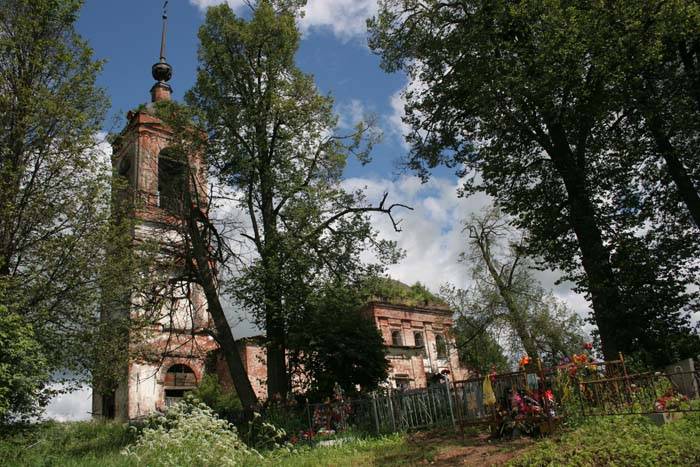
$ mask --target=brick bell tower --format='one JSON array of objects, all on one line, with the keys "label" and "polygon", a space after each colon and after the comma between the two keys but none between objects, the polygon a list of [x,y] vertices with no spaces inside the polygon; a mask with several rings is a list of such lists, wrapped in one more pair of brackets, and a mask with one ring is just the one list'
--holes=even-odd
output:
[{"label": "brick bell tower", "polygon": [[[201,381],[208,353],[218,347],[212,338],[204,332],[210,321],[206,300],[200,285],[189,283],[175,283],[163,303],[162,309],[153,313],[153,323],[148,327],[146,340],[130,343],[132,356],[125,374],[120,378],[116,390],[108,395],[93,391],[92,407],[94,416],[124,420],[138,419],[174,403]],[[164,247],[177,243],[180,234],[173,227],[177,222],[178,210],[174,209],[182,197],[183,184],[186,180],[184,163],[168,155],[168,148],[173,133],[155,114],[154,103],[171,99],[172,89],[168,82],[172,76],[172,66],[166,62],[165,53],[167,18],[167,0],[164,5],[160,60],[152,66],[152,75],[156,82],[150,90],[151,102],[127,114],[127,124],[113,144],[112,164],[114,177],[121,177],[127,188],[114,195],[115,212],[124,212],[136,220],[132,235],[134,248],[146,241],[156,240]],[[187,163],[201,181],[202,193],[206,194],[206,171],[200,154],[189,154]],[[142,314],[144,308],[137,305],[144,298],[134,295],[128,298],[123,312],[135,316]],[[102,309],[103,317],[116,311]]]}]

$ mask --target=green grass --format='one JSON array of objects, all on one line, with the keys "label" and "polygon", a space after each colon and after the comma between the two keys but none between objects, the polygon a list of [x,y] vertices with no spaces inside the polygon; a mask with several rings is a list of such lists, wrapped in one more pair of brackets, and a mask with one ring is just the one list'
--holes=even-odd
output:
[{"label": "green grass", "polygon": [[[430,464],[444,465],[446,452],[458,453],[451,461],[459,461],[466,449],[489,449],[483,458],[483,466],[499,453],[510,452],[518,456],[510,462],[515,466],[575,465],[580,466],[615,465],[619,466],[700,465],[700,413],[691,413],[676,422],[660,427],[639,416],[598,417],[588,419],[579,427],[548,439],[541,440],[530,447],[514,442],[489,443],[485,448],[483,441],[473,437],[462,440],[451,432],[437,432],[413,435],[398,434],[381,437],[356,438],[339,445],[320,447],[299,447],[292,452],[281,450],[265,453],[264,458],[252,457],[245,460],[243,465],[292,467],[317,466],[408,466]],[[134,435],[124,424],[99,422],[82,422],[64,423],[51,422],[29,427],[15,428],[0,435],[0,466],[135,466],[136,464],[119,453],[123,448],[134,441]]]},{"label": "green grass", "polygon": [[118,452],[133,440],[134,436],[124,424],[93,422],[73,422],[67,423],[47,422],[43,424],[5,429],[0,438],[0,465],[7,466],[116,466],[125,466],[130,465]]},{"label": "green grass", "polygon": [[[72,422],[68,423],[48,422],[39,425],[12,429],[4,432],[0,438],[0,466],[65,466],[69,467],[86,466],[132,466],[137,465],[119,453],[123,448],[134,441],[134,436],[124,424],[101,422]],[[245,461],[245,466],[330,466],[411,465],[432,460],[431,449],[408,444],[405,434],[397,434],[378,438],[353,439],[340,445],[320,447],[301,447],[290,453],[282,451],[266,453],[263,459],[252,457]]]},{"label": "green grass", "polygon": [[550,439],[542,440],[510,464],[514,466],[597,466],[601,465],[634,466],[700,465],[700,413],[687,413],[683,419],[661,426],[657,426],[644,416],[604,416],[588,418],[576,429]]},{"label": "green grass", "polygon": [[372,466],[376,465],[411,466],[430,463],[433,459],[435,449],[409,443],[406,434],[395,434],[376,438],[356,439],[340,445],[332,446],[307,447],[298,449],[294,452],[281,455],[274,453],[268,454],[262,462],[258,459],[251,459],[250,465],[290,467],[304,467],[327,466],[341,467],[348,466]]}]

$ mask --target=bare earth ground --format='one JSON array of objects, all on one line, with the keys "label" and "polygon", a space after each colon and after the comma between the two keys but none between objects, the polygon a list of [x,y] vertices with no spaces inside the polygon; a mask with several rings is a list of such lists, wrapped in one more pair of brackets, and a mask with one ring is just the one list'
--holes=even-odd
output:
[{"label": "bare earth ground", "polygon": [[523,438],[511,440],[489,440],[486,434],[459,436],[450,431],[440,432],[416,433],[408,436],[403,452],[392,452],[375,458],[376,465],[424,465],[447,466],[482,466],[503,465],[523,452],[535,442],[530,438]]}]

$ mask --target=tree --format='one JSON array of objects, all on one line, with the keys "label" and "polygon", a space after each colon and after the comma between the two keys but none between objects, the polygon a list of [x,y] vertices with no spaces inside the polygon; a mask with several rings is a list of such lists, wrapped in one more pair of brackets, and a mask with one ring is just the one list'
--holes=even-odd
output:
[{"label": "tree", "polygon": [[466,223],[465,231],[469,234],[469,251],[462,254],[462,261],[470,265],[473,286],[467,291],[448,286],[442,287],[441,294],[458,314],[463,324],[457,327],[459,332],[469,332],[458,339],[460,347],[473,345],[472,340],[480,339],[488,341],[488,334],[498,337],[510,346],[511,355],[515,356],[523,352],[533,358],[540,358],[547,363],[556,363],[563,357],[571,355],[580,349],[584,339],[581,320],[562,303],[544,290],[532,275],[532,263],[525,255],[525,240],[509,225],[508,220],[497,208],[491,208],[478,215],[473,215]]},{"label": "tree", "polygon": [[48,363],[40,345],[35,338],[32,326],[26,324],[18,314],[8,311],[6,307],[0,305],[0,423],[4,423],[14,417],[24,417],[37,414],[39,409],[46,401],[45,385],[48,378]]},{"label": "tree", "polygon": [[[639,237],[643,223],[635,223],[638,205],[630,206],[629,187],[638,186],[640,169],[628,152],[610,158],[619,121],[625,106],[625,94],[620,91],[631,70],[629,48],[608,46],[623,41],[627,47],[635,43],[620,34],[620,24],[636,24],[633,17],[621,13],[634,10],[632,2],[601,3],[474,1],[460,2],[388,0],[381,2],[378,16],[369,22],[371,47],[383,56],[382,66],[389,71],[406,69],[414,83],[407,93],[407,122],[414,128],[409,138],[413,147],[407,164],[426,177],[430,168],[443,164],[460,167],[460,175],[465,176],[465,193],[484,191],[495,197],[504,211],[514,216],[515,224],[529,233],[529,252],[564,271],[590,298],[605,358],[617,358],[618,350],[629,350],[623,332],[638,316],[625,294],[629,289],[620,272],[632,266],[615,262],[616,244],[623,238]],[[690,332],[677,310],[671,317],[660,311],[655,314]],[[658,257],[650,244],[638,252],[648,258]]]},{"label": "tree", "polygon": [[104,93],[94,84],[103,62],[94,60],[92,51],[74,28],[82,2],[73,0],[8,0],[0,3],[0,177],[0,287],[4,292],[1,301],[13,318],[21,320],[17,326],[38,342],[48,371],[37,371],[36,377],[54,374],[67,374],[83,380],[89,378],[94,366],[94,349],[101,331],[98,313],[101,302],[113,306],[101,292],[108,289],[118,296],[133,284],[132,276],[119,274],[132,259],[104,263],[108,245],[118,245],[128,234],[129,225],[110,223],[110,167],[99,149],[97,134],[108,103]]},{"label": "tree", "polygon": [[358,259],[364,247],[377,247],[381,259],[391,259],[393,244],[376,240],[366,214],[376,212],[387,214],[393,222],[392,211],[400,205],[388,205],[386,194],[378,205],[368,205],[360,192],[350,193],[341,188],[340,182],[347,158],[353,155],[366,162],[377,136],[371,127],[362,123],[350,134],[337,134],[331,99],[318,94],[311,77],[302,73],[293,63],[300,37],[293,18],[299,3],[262,0],[255,5],[250,21],[238,18],[226,4],[210,8],[200,32],[199,69],[196,85],[188,95],[188,102],[203,113],[209,138],[207,157],[217,179],[237,195],[236,202],[245,212],[251,227],[242,236],[254,254],[238,276],[227,285],[228,292],[254,314],[260,327],[266,330],[267,382],[269,397],[285,397],[290,389],[285,357],[289,345],[288,328],[304,309],[303,304],[315,284],[322,283],[329,277],[355,275],[367,269]]},{"label": "tree", "polygon": [[619,43],[629,58],[619,90],[625,99],[620,119],[630,130],[623,142],[638,151],[639,166],[660,165],[656,178],[664,180],[673,187],[670,191],[678,206],[665,206],[677,212],[679,218],[689,217],[700,229],[700,197],[698,193],[700,177],[695,139],[700,125],[700,36],[698,32],[700,24],[700,11],[696,2],[648,2],[641,6],[621,1],[615,12],[620,19],[615,25],[620,39]]},{"label": "tree", "polygon": [[361,311],[367,300],[366,290],[357,285],[345,284],[334,281],[319,288],[309,297],[308,308],[303,318],[290,331],[290,372],[296,380],[306,384],[306,394],[310,399],[320,401],[332,396],[336,382],[349,395],[357,394],[357,386],[363,391],[375,390],[387,377],[388,363],[383,339],[375,324],[368,316],[364,316]]}]

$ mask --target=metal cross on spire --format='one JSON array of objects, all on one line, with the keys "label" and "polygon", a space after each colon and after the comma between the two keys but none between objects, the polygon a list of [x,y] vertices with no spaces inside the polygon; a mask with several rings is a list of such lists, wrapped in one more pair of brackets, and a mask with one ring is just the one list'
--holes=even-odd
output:
[{"label": "metal cross on spire", "polygon": [[167,20],[168,18],[167,13],[167,9],[168,1],[166,0],[163,5],[163,10],[162,17],[163,21],[162,32],[161,42],[160,55],[160,61],[165,63],[165,48],[166,42]]},{"label": "metal cross on spire", "polygon": [[172,68],[166,61],[165,54],[167,23],[167,9],[168,1],[165,1],[163,5],[163,10],[162,17],[163,21],[161,42],[160,55],[160,61],[152,66],[152,75],[158,82],[163,84],[172,78]]}]

